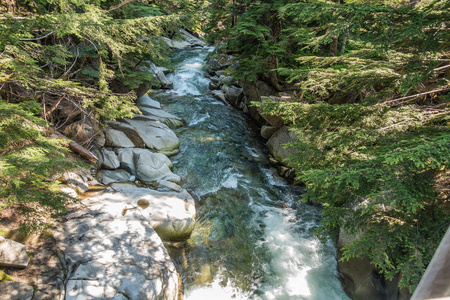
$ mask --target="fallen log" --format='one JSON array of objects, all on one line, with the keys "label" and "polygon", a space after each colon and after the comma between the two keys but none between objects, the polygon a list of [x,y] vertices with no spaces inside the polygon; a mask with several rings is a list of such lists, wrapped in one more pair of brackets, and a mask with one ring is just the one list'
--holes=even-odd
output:
[{"label": "fallen log", "polygon": [[[68,143],[68,145],[69,149],[78,154],[89,161],[93,163],[97,163],[98,162],[98,158],[90,151],[77,143],[73,141],[72,141]],[[58,138],[66,139],[67,140],[71,140],[57,131],[54,131],[51,137]]]}]

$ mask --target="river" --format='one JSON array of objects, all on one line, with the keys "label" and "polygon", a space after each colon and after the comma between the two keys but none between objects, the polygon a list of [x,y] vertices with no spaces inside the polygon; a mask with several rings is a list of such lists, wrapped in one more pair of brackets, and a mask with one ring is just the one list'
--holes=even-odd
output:
[{"label": "river", "polygon": [[313,234],[322,217],[318,209],[298,202],[301,189],[292,187],[283,180],[277,177],[270,165],[264,143],[251,123],[243,113],[214,99],[209,93],[208,82],[203,69],[206,57],[213,48],[199,48],[191,50],[178,52],[173,59],[177,71],[167,76],[175,84],[173,89],[151,96],[160,102],[166,111],[184,118],[188,124],[176,131],[181,143],[180,154],[172,158],[175,173],[183,177],[184,185],[196,198],[197,224],[192,236],[186,243],[184,257],[176,258],[184,284],[186,300],[255,299],[348,299],[338,279],[336,268],[336,249],[331,241],[323,245]]}]

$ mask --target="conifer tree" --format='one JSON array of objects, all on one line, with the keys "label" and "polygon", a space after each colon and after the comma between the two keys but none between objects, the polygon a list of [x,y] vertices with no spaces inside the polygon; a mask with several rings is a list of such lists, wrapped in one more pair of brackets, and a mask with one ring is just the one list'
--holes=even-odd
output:
[{"label": "conifer tree", "polygon": [[450,222],[450,215],[446,206],[448,194],[450,147],[449,115],[450,85],[448,74],[450,54],[450,2],[441,0],[422,1],[348,0],[344,1],[279,1],[250,3],[234,27],[225,30],[224,34],[230,38],[224,49],[238,56],[239,68],[230,72],[243,81],[267,80],[275,87],[297,95],[293,102],[272,102],[268,99],[262,103],[253,103],[268,114],[281,115],[298,137],[298,141],[290,145],[299,149],[288,161],[295,168],[297,181],[305,185],[308,192],[301,198],[305,200],[313,198],[323,205],[324,219],[319,233],[324,237],[338,229],[361,237],[344,248],[343,259],[368,256],[375,267],[389,280],[401,274],[399,285],[413,291]]}]

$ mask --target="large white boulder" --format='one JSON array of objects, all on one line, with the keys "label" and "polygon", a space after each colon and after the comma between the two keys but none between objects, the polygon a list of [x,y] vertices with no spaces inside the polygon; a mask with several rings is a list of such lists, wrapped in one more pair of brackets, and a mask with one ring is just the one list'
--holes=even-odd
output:
[{"label": "large white boulder", "polygon": [[123,131],[116,130],[111,128],[105,128],[104,130],[105,140],[106,138],[105,146],[110,147],[127,148],[131,148],[136,146],[134,144]]},{"label": "large white boulder", "polygon": [[145,147],[145,143],[144,142],[139,135],[135,130],[134,127],[128,124],[123,122],[111,121],[106,121],[107,125],[111,128],[122,132],[126,135],[137,148],[141,148]]},{"label": "large white boulder", "polygon": [[161,105],[158,101],[151,99],[148,95],[144,95],[138,99],[136,103],[139,107],[147,107],[152,108],[161,109]]},{"label": "large white boulder", "polygon": [[64,258],[67,263],[68,278],[65,293],[65,299],[69,300],[92,299],[148,299],[173,300],[178,299],[179,293],[178,275],[173,263],[159,236],[144,220],[108,216],[101,218],[92,218],[93,211],[86,210],[84,217],[78,213],[74,218],[67,216],[68,220],[53,231],[58,247],[64,254]]},{"label": "large white boulder", "polygon": [[155,121],[160,122],[165,124],[171,128],[177,128],[183,126],[183,119],[180,118],[161,109],[149,108],[150,107],[140,106],[139,107],[143,115],[137,115],[133,118],[136,120],[144,120]]},{"label": "large white boulder", "polygon": [[139,180],[149,182],[159,181],[159,180],[163,179],[177,183],[181,183],[181,179],[177,174],[172,173],[171,168],[172,164],[168,157],[161,153],[154,153],[150,151],[142,149],[145,151],[134,151],[134,161],[136,173],[136,176]]},{"label": "large white boulder", "polygon": [[178,147],[179,149],[180,143],[178,138],[175,134],[168,126],[162,123],[151,121],[124,119],[126,123],[133,127],[148,148],[163,153],[167,155],[173,155],[179,152]]}]

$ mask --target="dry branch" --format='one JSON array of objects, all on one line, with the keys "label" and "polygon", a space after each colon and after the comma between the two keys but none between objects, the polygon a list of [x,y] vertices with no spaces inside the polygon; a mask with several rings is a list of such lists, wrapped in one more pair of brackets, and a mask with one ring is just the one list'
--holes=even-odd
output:
[{"label": "dry branch", "polygon": [[[403,104],[405,100],[410,100],[418,98],[422,96],[428,95],[430,94],[448,91],[450,91],[450,89],[449,87],[445,87],[447,88],[438,89],[413,95],[399,98],[384,102],[385,104],[394,105],[398,105]],[[401,101],[398,103],[396,102]]]}]

